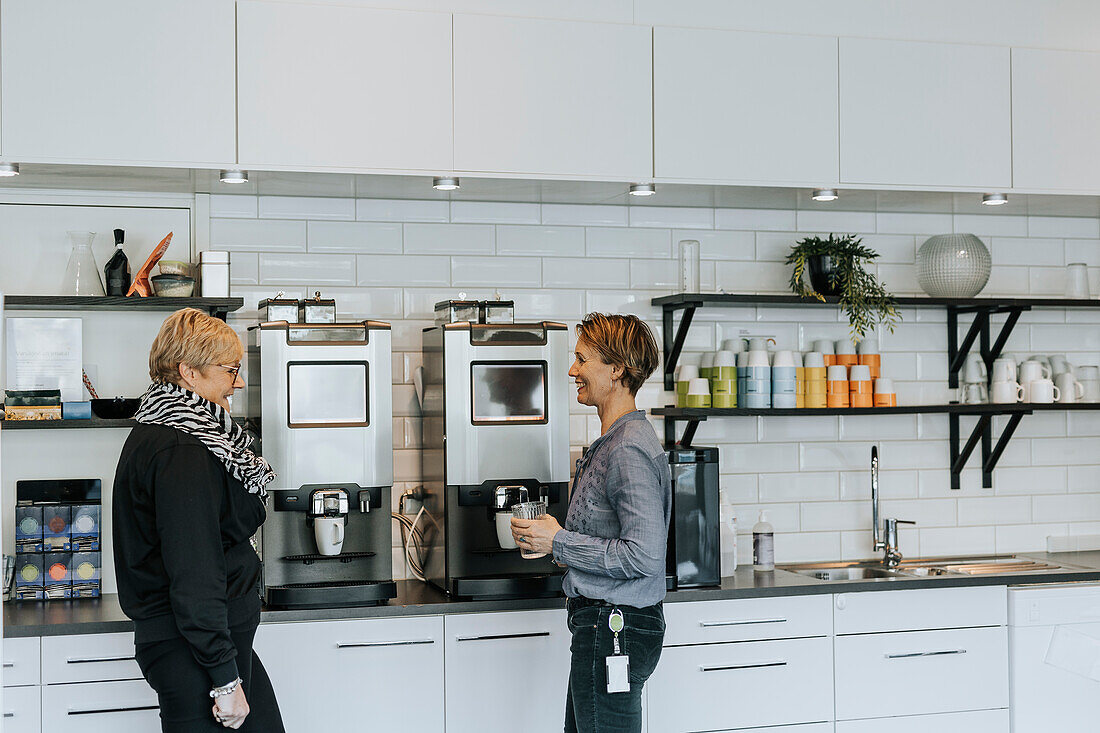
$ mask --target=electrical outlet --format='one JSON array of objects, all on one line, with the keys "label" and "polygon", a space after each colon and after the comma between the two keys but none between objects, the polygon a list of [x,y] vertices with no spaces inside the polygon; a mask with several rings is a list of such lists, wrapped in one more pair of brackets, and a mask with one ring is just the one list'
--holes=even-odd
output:
[{"label": "electrical outlet", "polygon": [[415,489],[407,489],[404,493],[404,513],[407,515],[416,515],[423,506],[422,501],[414,497],[420,495],[420,486]]}]

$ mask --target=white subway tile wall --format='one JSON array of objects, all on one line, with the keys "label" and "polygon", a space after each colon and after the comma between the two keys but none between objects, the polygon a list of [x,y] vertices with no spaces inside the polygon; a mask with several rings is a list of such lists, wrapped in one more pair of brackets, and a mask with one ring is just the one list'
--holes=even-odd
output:
[{"label": "white subway tile wall", "polygon": [[[649,299],[677,291],[677,242],[687,238],[701,241],[704,289],[762,293],[788,293],[787,249],[801,236],[832,232],[855,233],[882,255],[874,270],[898,294],[921,293],[916,280],[915,253],[929,235],[952,231],[976,233],[990,247],[995,265],[984,295],[1061,295],[1069,262],[1086,262],[1093,287],[1100,288],[1100,220],[1091,218],[775,209],[718,209],[639,206],[461,202],[217,195],[211,198],[210,246],[232,250],[232,291],[247,302],[230,320],[239,328],[256,318],[256,302],[280,290],[295,298],[318,289],[337,300],[341,316],[387,320],[393,324],[395,497],[420,480],[418,409],[410,377],[419,360],[421,328],[430,325],[434,302],[464,293],[470,298],[514,298],[517,318],[576,322],[589,311],[635,313],[649,322],[660,340],[660,312]],[[981,488],[981,472],[972,466],[963,472],[961,491],[949,490],[947,420],[943,415],[712,419],[701,424],[694,442],[721,448],[721,493],[737,510],[741,557],[750,557],[749,534],[759,509],[768,509],[777,533],[777,558],[781,562],[870,557],[869,450],[874,443],[881,448],[883,513],[919,523],[901,533],[902,552],[909,555],[1043,551],[1048,535],[1092,533],[1100,520],[1100,413],[1051,413],[1026,416],[993,475],[993,489]],[[684,360],[695,360],[727,338],[755,335],[775,337],[779,348],[808,350],[816,338],[846,338],[847,320],[829,309],[760,307],[698,310],[686,342]],[[945,313],[940,309],[906,309],[896,331],[879,333],[885,374],[894,377],[901,404],[948,400]],[[1060,353],[1076,364],[1100,364],[1100,311],[1037,309],[1023,315],[1005,350],[1016,355]],[[572,403],[569,420],[572,446],[586,445],[600,432],[593,410]],[[671,402],[656,373],[639,393],[639,405],[646,409]],[[407,564],[395,552],[394,572],[403,577]]]}]

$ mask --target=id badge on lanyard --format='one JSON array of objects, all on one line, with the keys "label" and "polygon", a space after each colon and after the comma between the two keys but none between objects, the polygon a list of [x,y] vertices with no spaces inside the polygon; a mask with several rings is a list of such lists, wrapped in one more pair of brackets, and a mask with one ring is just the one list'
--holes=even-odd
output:
[{"label": "id badge on lanyard", "polygon": [[619,609],[615,608],[610,615],[608,621],[609,628],[613,634],[613,654],[605,658],[607,674],[607,693],[613,693],[630,692],[629,673],[629,657],[621,651],[619,635],[625,628],[625,624],[623,614]]}]

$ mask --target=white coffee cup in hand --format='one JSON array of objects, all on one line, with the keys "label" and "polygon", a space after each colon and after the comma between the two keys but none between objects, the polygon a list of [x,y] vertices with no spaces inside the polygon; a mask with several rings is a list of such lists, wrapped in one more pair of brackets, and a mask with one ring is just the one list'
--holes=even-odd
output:
[{"label": "white coffee cup in hand", "polygon": [[315,517],[313,520],[315,541],[320,555],[331,556],[340,554],[344,538],[344,517]]}]

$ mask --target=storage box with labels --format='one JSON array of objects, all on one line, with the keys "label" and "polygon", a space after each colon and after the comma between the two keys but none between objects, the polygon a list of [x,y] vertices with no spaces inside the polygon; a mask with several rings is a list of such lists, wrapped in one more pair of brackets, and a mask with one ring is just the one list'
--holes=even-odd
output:
[{"label": "storage box with labels", "polygon": [[55,479],[51,480],[20,480],[16,482],[16,527],[15,598],[20,600],[99,597],[101,577],[100,533],[102,509],[100,504],[101,484],[100,479]]},{"label": "storage box with labels", "polygon": [[15,571],[15,599],[19,600],[28,599],[40,599],[44,598],[45,579],[44,574],[44,555],[40,553],[29,553],[17,556]]},{"label": "storage box with labels", "polygon": [[101,571],[101,557],[99,552],[73,552],[71,564],[72,572],[72,598],[80,598],[99,597],[100,593]]},{"label": "storage box with labels", "polygon": [[64,599],[72,597],[72,553],[68,552],[44,553],[44,562],[45,576],[44,583],[45,599]]},{"label": "storage box with labels", "polygon": [[17,506],[15,518],[16,523],[15,540],[15,549],[17,554],[43,551],[43,511],[41,506]]}]

